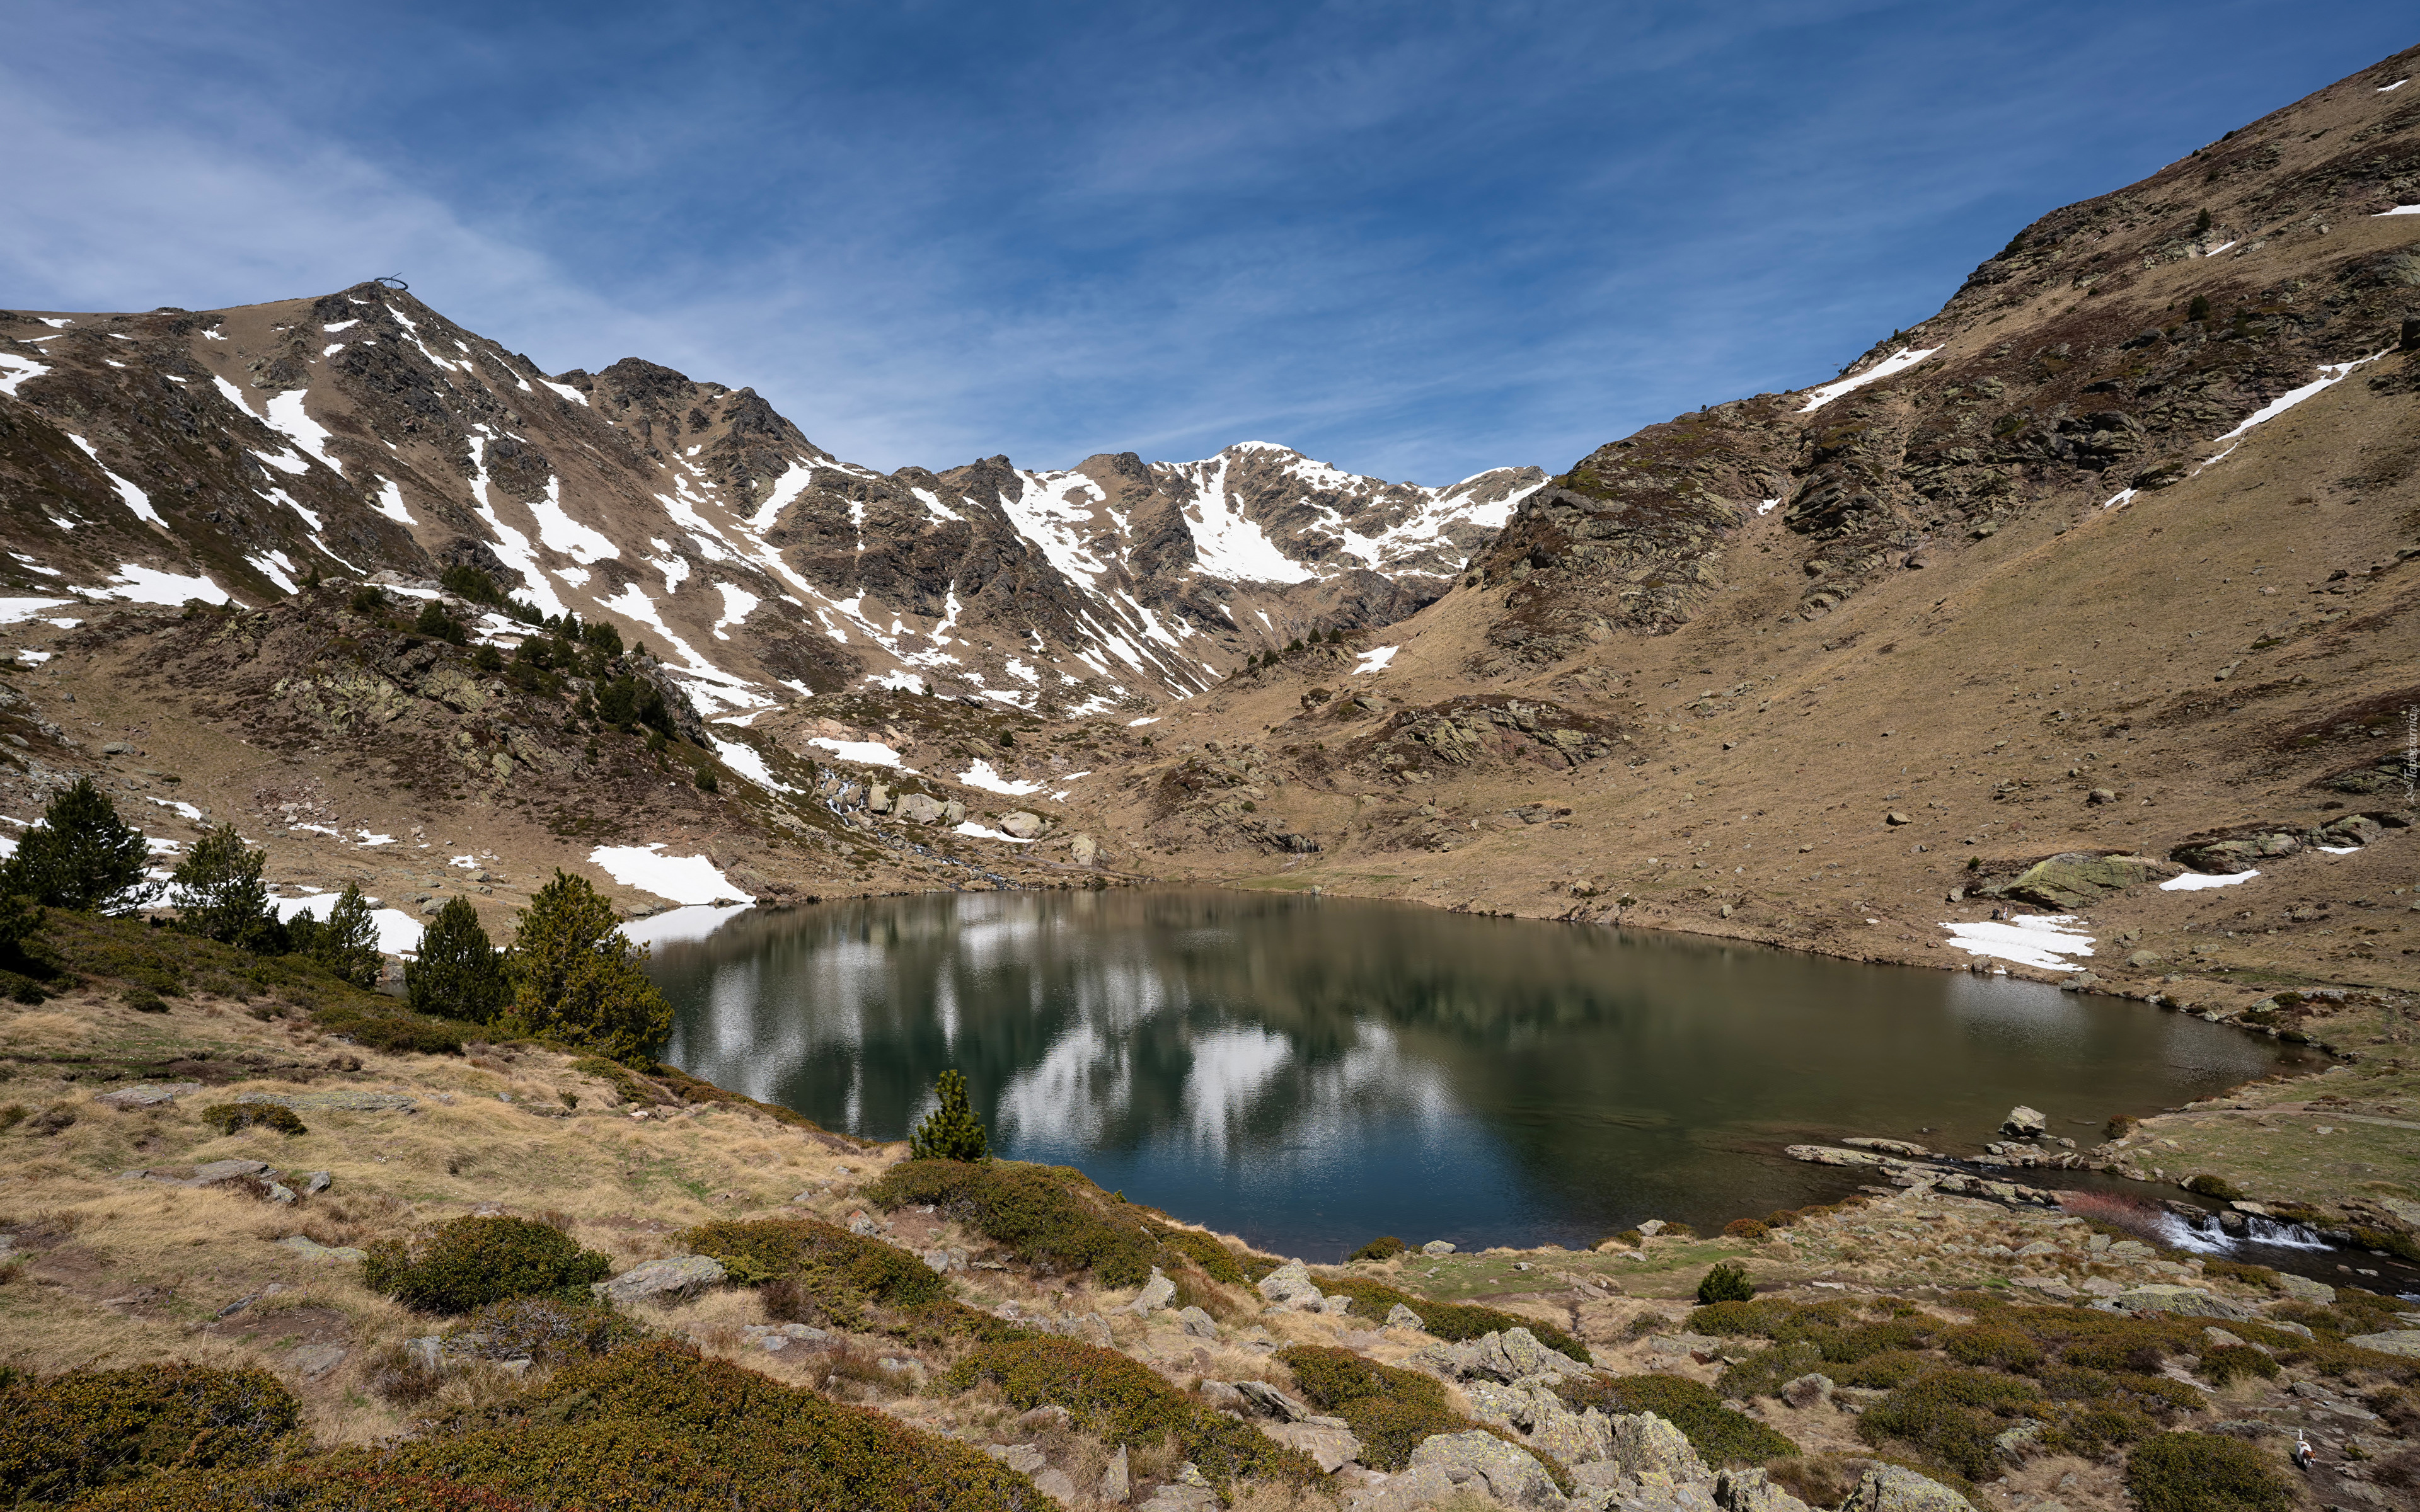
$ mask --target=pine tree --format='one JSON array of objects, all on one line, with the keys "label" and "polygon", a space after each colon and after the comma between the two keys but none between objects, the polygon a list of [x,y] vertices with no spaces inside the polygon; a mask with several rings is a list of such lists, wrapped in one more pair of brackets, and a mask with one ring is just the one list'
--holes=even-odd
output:
[{"label": "pine tree", "polygon": [[959,1072],[952,1070],[941,1072],[935,1086],[939,1106],[918,1125],[910,1137],[910,1158],[983,1162],[989,1158],[987,1133],[971,1109],[966,1081]]},{"label": "pine tree", "polygon": [[671,1031],[672,1009],[642,969],[647,952],[621,933],[610,905],[585,879],[558,871],[521,914],[515,941],[505,956],[514,994],[505,1020],[518,1032],[588,1047],[615,1058],[630,1058],[650,1052]]},{"label": "pine tree", "polygon": [[513,997],[504,963],[467,899],[458,897],[448,900],[422,937],[416,960],[406,964],[404,977],[407,1000],[415,1012],[476,1023],[492,1022]]},{"label": "pine tree", "polygon": [[172,898],[180,911],[180,929],[251,951],[273,951],[285,945],[285,933],[269,903],[267,888],[260,878],[266,853],[247,848],[231,824],[215,828],[199,841],[171,875]]},{"label": "pine tree", "polygon": [[111,801],[87,776],[50,802],[40,822],[22,839],[15,854],[0,870],[0,892],[35,899],[38,903],[87,912],[122,915],[149,903],[157,889],[146,878],[148,846],[143,835],[119,818]]},{"label": "pine tree", "polygon": [[356,884],[348,884],[319,926],[308,954],[334,974],[364,989],[376,987],[382,965],[371,907]]}]

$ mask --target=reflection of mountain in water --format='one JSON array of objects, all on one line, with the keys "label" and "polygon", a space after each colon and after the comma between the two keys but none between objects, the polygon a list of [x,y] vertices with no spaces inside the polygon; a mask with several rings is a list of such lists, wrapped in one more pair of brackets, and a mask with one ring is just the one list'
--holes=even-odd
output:
[{"label": "reflection of mountain in water", "polygon": [[1149,1191],[1221,1172],[1238,1202],[1319,1203],[1356,1182],[1433,1209],[1481,1200],[1432,1183],[1519,1185],[1483,1197],[1552,1227],[1538,1237],[1590,1237],[1652,1212],[1697,1221],[1808,1200],[1838,1179],[1773,1157],[1787,1139],[1857,1132],[1911,1134],[1970,1149],[2020,1100],[2081,1126],[2203,1091],[2273,1065],[2270,1047],[2183,1018],[2004,980],[1849,964],[1781,952],[1369,903],[1236,893],[980,894],[856,902],[737,920],[703,945],[668,947],[656,969],[680,1013],[670,1058],[708,1078],[876,1138],[904,1135],[941,1068],[960,1068],[1006,1151],[1114,1170]]}]

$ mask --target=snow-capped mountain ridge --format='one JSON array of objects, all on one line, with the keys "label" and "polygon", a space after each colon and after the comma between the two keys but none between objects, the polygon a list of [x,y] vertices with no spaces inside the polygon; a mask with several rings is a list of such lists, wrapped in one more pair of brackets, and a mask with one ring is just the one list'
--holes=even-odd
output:
[{"label": "snow-capped mountain ridge", "polygon": [[[1267,442],[1242,442],[1202,461],[1144,463],[1131,454],[1101,455],[1065,471],[1020,471],[1000,456],[938,473],[912,467],[889,475],[830,455],[755,395],[630,358],[600,373],[549,373],[402,293],[369,284],[322,298],[198,314],[0,316],[6,398],[28,422],[0,445],[14,589],[28,598],[94,596],[258,602],[293,591],[311,570],[426,583],[446,563],[473,564],[541,612],[609,620],[651,649],[707,712],[733,716],[800,694],[865,686],[912,687],[1075,714],[1198,692],[1251,652],[1329,625],[1383,622],[1434,597],[1544,475],[1535,469],[1496,470],[1441,490],[1359,477]],[[498,613],[482,632],[507,641],[516,630]]]}]

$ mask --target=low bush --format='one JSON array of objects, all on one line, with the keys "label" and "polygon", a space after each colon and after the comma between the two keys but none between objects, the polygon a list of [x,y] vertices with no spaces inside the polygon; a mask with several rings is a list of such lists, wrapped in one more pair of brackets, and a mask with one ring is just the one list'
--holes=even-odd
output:
[{"label": "low bush", "polygon": [[983,1380],[994,1382],[1010,1404],[1021,1410],[1055,1405],[1068,1411],[1077,1425],[1113,1443],[1143,1448],[1173,1435],[1184,1456],[1217,1484],[1252,1475],[1306,1486],[1322,1479],[1316,1462],[1300,1451],[1283,1446],[1241,1421],[1207,1408],[1174,1389],[1155,1371],[1123,1353],[1061,1338],[1037,1338],[986,1345],[970,1351],[952,1372],[951,1382],[962,1390]]},{"label": "low bush", "polygon": [[1697,1288],[1697,1300],[1701,1305],[1749,1301],[1755,1296],[1754,1285],[1746,1271],[1737,1264],[1726,1262],[1712,1267],[1701,1278]]},{"label": "low bush", "polygon": [[1348,1259],[1357,1261],[1361,1260],[1384,1261],[1403,1253],[1409,1247],[1401,1239],[1394,1236],[1383,1236],[1366,1243],[1352,1253]]},{"label": "low bush", "polygon": [[214,1468],[259,1465],[269,1460],[300,1422],[300,1403],[272,1375],[258,1368],[223,1369],[174,1362],[118,1369],[72,1371],[44,1379],[14,1381],[0,1392],[0,1491],[15,1504],[66,1503],[92,1490],[164,1472],[185,1474]]},{"label": "low bush", "polygon": [[1111,1288],[1139,1286],[1147,1280],[1154,1264],[1183,1263],[1141,1227],[1138,1211],[1113,1202],[1077,1170],[1002,1161],[910,1160],[897,1164],[866,1189],[867,1199],[887,1210],[928,1204],[1045,1272],[1091,1271],[1101,1285]]},{"label": "low bush", "polygon": [[1284,1350],[1277,1357],[1293,1370],[1305,1397],[1324,1412],[1343,1418],[1363,1445],[1363,1464],[1390,1473],[1404,1469],[1413,1451],[1431,1434],[1462,1432],[1476,1426],[1452,1410],[1442,1383],[1427,1374],[1385,1365],[1342,1348],[1297,1346]]},{"label": "low bush", "polygon": [[146,1013],[164,1013],[169,1011],[168,1005],[156,990],[147,987],[133,987],[121,995],[121,1003],[135,1011]]},{"label": "low bush", "polygon": [[1544,1345],[1585,1365],[1591,1361],[1586,1346],[1563,1329],[1537,1319],[1475,1304],[1444,1303],[1418,1296],[1366,1277],[1325,1273],[1317,1281],[1323,1291],[1351,1296],[1353,1314],[1381,1320],[1394,1305],[1402,1304],[1419,1317],[1426,1331],[1448,1341],[1464,1342],[1515,1327],[1526,1328]]},{"label": "low bush", "polygon": [[1731,1221],[1724,1227],[1723,1233],[1725,1237],[1748,1242],[1761,1242],[1768,1238],[1771,1232],[1771,1226],[1762,1220],[1744,1218]]},{"label": "low bush", "polygon": [[1662,1374],[1618,1377],[1596,1374],[1567,1379],[1554,1390],[1575,1408],[1596,1407],[1609,1414],[1652,1412],[1678,1427],[1710,1468],[1760,1464],[1776,1458],[1799,1454],[1799,1446],[1789,1438],[1724,1404],[1714,1389],[1683,1377]]},{"label": "low bush", "polygon": [[1818,1454],[1777,1458],[1764,1466],[1770,1480],[1813,1507],[1838,1507],[1860,1482],[1869,1461],[1836,1454]]},{"label": "low bush", "polygon": [[1947,1331],[1939,1337],[1938,1345],[1952,1359],[1964,1365],[2023,1371],[2042,1360],[2042,1350],[2030,1336],[2014,1329],[1979,1323]]},{"label": "low bush", "polygon": [[576,1304],[588,1298],[587,1287],[606,1277],[611,1264],[603,1254],[581,1249],[568,1234],[546,1223],[512,1217],[466,1216],[435,1227],[413,1253],[393,1240],[371,1245],[364,1263],[364,1283],[415,1311],[453,1315],[515,1297],[550,1294]]},{"label": "low bush", "polygon": [[1187,1257],[1214,1281],[1229,1285],[1242,1285],[1256,1281],[1283,1263],[1279,1257],[1247,1252],[1239,1253],[1208,1233],[1164,1224],[1146,1223],[1146,1230],[1158,1241]]},{"label": "low bush", "polygon": [[2127,1457],[2123,1482],[2140,1512],[2281,1512],[2294,1502],[2288,1481],[2266,1454],[2249,1444],[2232,1439],[2191,1432],[2159,1434],[2136,1445]]},{"label": "low bush", "polygon": [[2185,1189],[2199,1196],[2230,1202],[2243,1199],[2245,1194],[2223,1178],[2209,1174],[2199,1174],[2190,1178],[2184,1182]]},{"label": "low bush", "polygon": [[721,1260],[736,1281],[765,1283],[767,1306],[778,1319],[860,1330],[869,1325],[869,1308],[917,1309],[948,1300],[950,1289],[944,1278],[909,1252],[819,1220],[792,1218],[747,1221],[716,1221],[687,1230],[676,1240],[685,1249]]},{"label": "low bush", "polygon": [[1946,1367],[1910,1381],[1867,1410],[1856,1424],[1859,1437],[1879,1447],[1894,1443],[1908,1445],[1925,1462],[1944,1467],[1972,1481],[1988,1481],[1997,1476],[1997,1452],[1993,1440],[2008,1427],[2002,1419],[2028,1410],[2039,1412],[2042,1394],[2032,1381],[1997,1373]]},{"label": "low bush", "polygon": [[307,1134],[307,1126],[290,1108],[272,1103],[221,1103],[203,1107],[199,1116],[204,1122],[224,1135],[231,1135],[246,1128],[257,1127],[271,1130],[290,1137]]},{"label": "low bush", "polygon": [[447,1332],[451,1347],[494,1360],[527,1358],[545,1367],[555,1367],[604,1354],[648,1338],[648,1332],[642,1324],[586,1296],[576,1302],[560,1296],[523,1295],[483,1305]]},{"label": "low bush", "polygon": [[2209,1257],[2204,1263],[2205,1277],[2230,1279],[2245,1285],[2260,1288],[2274,1292],[2277,1288],[2276,1273],[2269,1267]]}]

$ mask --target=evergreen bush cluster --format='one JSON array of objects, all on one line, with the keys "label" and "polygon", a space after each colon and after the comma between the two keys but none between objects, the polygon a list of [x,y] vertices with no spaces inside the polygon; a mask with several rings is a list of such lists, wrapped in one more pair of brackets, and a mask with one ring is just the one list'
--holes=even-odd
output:
[{"label": "evergreen bush cluster", "polygon": [[1323,1478],[1315,1461],[1300,1451],[1280,1444],[1239,1420],[1209,1409],[1175,1389],[1156,1372],[1124,1353],[1062,1338],[1033,1338],[978,1346],[954,1368],[950,1380],[961,1391],[983,1380],[994,1382],[1010,1404],[1022,1410],[1053,1405],[1066,1410],[1078,1426],[1128,1447],[1149,1447],[1172,1435],[1184,1455],[1216,1484],[1249,1475],[1308,1486]]},{"label": "evergreen bush cluster", "polygon": [[1745,1268],[1734,1263],[1725,1262],[1714,1265],[1701,1277],[1696,1291],[1697,1300],[1702,1305],[1752,1300],[1755,1294],[1754,1285]]},{"label": "evergreen bush cluster", "polygon": [[864,1191],[868,1200],[887,1210],[929,1204],[1029,1264],[1056,1273],[1090,1270],[1103,1287],[1118,1288],[1142,1285],[1155,1264],[1183,1264],[1181,1257],[1142,1228],[1138,1211],[1114,1211],[1122,1207],[1076,1170],[997,1160],[977,1163],[954,1160],[913,1159],[895,1165]]},{"label": "evergreen bush cluster", "polygon": [[390,1240],[370,1245],[362,1266],[365,1284],[416,1311],[446,1315],[460,1314],[512,1298],[539,1294],[579,1304],[588,1298],[587,1287],[607,1277],[611,1265],[604,1254],[581,1249],[571,1236],[544,1222],[505,1216],[464,1216],[435,1227],[416,1247]]},{"label": "evergreen bush cluster", "polygon": [[911,1159],[982,1162],[989,1158],[987,1131],[972,1111],[965,1077],[954,1069],[941,1072],[936,1085],[939,1105],[910,1133],[909,1149]]},{"label": "evergreen bush cluster", "polygon": [[288,1107],[272,1103],[218,1103],[202,1108],[200,1115],[202,1121],[225,1135],[231,1135],[246,1128],[260,1127],[289,1136],[302,1135],[308,1132],[303,1120]]},{"label": "evergreen bush cluster", "polygon": [[[127,914],[147,905],[158,890],[147,878],[148,849],[144,835],[118,816],[112,803],[87,775],[50,801],[41,819],[22,837],[15,853],[0,865],[0,892],[41,905],[108,915]],[[38,926],[39,918],[20,907],[0,930],[0,945],[14,947]]]},{"label": "evergreen bush cluster", "polygon": [[1408,1247],[1403,1240],[1394,1236],[1383,1236],[1366,1243],[1352,1253],[1350,1260],[1384,1261],[1404,1252]]},{"label": "evergreen bush cluster", "polygon": [[683,1232],[677,1242],[690,1252],[717,1258],[737,1281],[763,1283],[768,1313],[779,1313],[779,1320],[821,1323],[846,1329],[866,1329],[876,1308],[906,1311],[927,1308],[949,1300],[950,1288],[943,1277],[906,1250],[814,1218],[713,1221]]},{"label": "evergreen bush cluster", "polygon": [[1419,1443],[1434,1434],[1462,1432],[1478,1426],[1453,1411],[1441,1381],[1426,1374],[1382,1365],[1343,1348],[1296,1345],[1277,1357],[1293,1371],[1305,1397],[1323,1412],[1343,1418],[1363,1446],[1363,1463],[1388,1473],[1402,1471]]},{"label": "evergreen bush cluster", "polygon": [[62,1504],[97,1489],[166,1472],[181,1477],[200,1471],[266,1464],[296,1429],[301,1417],[298,1400],[271,1373],[257,1368],[224,1369],[171,1362],[119,1369],[72,1371],[45,1379],[17,1379],[0,1390],[0,1492],[12,1504]]},{"label": "evergreen bush cluster", "polygon": [[2193,1432],[2161,1433],[2135,1446],[2128,1456],[2123,1481],[2139,1512],[2282,1512],[2296,1500],[2286,1478],[2268,1457],[2253,1446],[2231,1439]]}]

